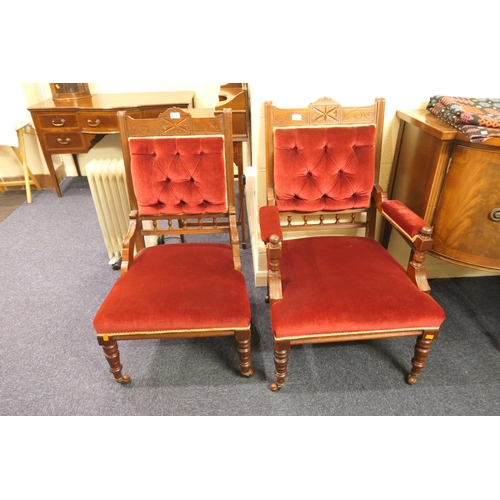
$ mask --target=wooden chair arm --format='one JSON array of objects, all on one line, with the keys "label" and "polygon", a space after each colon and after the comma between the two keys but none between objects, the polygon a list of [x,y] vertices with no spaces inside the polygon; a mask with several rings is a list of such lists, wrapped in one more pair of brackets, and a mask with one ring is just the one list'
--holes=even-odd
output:
[{"label": "wooden chair arm", "polygon": [[137,236],[137,211],[133,210],[130,214],[129,228],[123,240],[122,245],[122,260],[120,272],[122,276],[128,271],[134,260],[135,250],[135,244]]},{"label": "wooden chair arm", "polygon": [[424,264],[425,258],[425,252],[431,249],[433,241],[431,237],[432,233],[432,227],[405,205],[397,200],[388,200],[387,194],[377,185],[374,190],[375,199],[378,210],[382,215],[398,232],[411,247],[411,251],[407,268],[407,274],[420,290],[426,293],[430,293],[430,287],[427,280],[426,269]]},{"label": "wooden chair arm", "polygon": [[378,208],[379,211],[384,217],[405,239],[410,244],[415,243],[419,240],[423,240],[417,245],[423,245],[421,250],[429,250],[432,246],[432,227],[424,220],[418,216],[401,202],[397,200],[388,200],[382,202]]},{"label": "wooden chair arm", "polygon": [[229,210],[230,239],[231,249],[232,247],[233,262],[235,270],[242,272],[242,267],[240,254],[239,249],[239,237],[237,223],[236,212],[234,207],[230,207]]},{"label": "wooden chair arm", "polygon": [[279,212],[277,206],[268,206],[260,207],[259,214],[259,220],[261,240],[266,244],[269,242],[271,235],[277,235],[282,241],[283,235],[280,222]]}]

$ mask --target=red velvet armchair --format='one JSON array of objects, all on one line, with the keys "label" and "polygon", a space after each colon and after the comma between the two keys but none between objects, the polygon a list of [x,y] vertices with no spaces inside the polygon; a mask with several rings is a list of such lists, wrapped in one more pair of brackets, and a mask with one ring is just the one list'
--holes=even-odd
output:
[{"label": "red velvet armchair", "polygon": [[[217,116],[197,118],[180,109],[172,108],[153,119],[135,119],[122,112],[118,113],[123,154],[131,209],[129,231],[123,241],[121,274],[96,314],[93,324],[115,380],[123,384],[130,383],[130,377],[123,374],[117,340],[235,336],[241,372],[244,376],[252,376],[251,360],[250,305],[241,266],[234,193],[231,111],[227,110]],[[186,242],[146,246],[145,238],[149,236],[195,235]],[[227,234],[227,242],[209,241],[204,235]]]},{"label": "red velvet armchair", "polygon": [[[275,382],[270,385],[273,391],[279,390],[285,382],[291,345],[411,336],[417,337],[411,371],[407,377],[409,385],[416,382],[446,315],[430,295],[424,264],[425,251],[432,247],[431,227],[398,201],[389,201],[378,184],[385,100],[379,97],[372,105],[361,107],[343,107],[332,99],[324,98],[305,108],[279,109],[270,102],[265,103],[266,162],[267,180],[267,205],[259,210],[261,237],[267,248],[268,272],[268,296],[274,340]],[[412,247],[407,272],[375,239],[375,226],[377,211],[395,227]]]}]

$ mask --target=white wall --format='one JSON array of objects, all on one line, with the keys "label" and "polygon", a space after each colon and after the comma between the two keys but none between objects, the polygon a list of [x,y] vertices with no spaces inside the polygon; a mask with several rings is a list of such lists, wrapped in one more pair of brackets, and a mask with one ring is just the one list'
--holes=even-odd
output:
[{"label": "white wall", "polygon": [[[251,204],[255,211],[249,214],[256,224],[256,209],[265,202],[263,191],[264,151],[262,102],[270,99],[278,106],[303,106],[323,96],[330,97],[345,105],[367,103],[380,96],[386,98],[386,121],[382,160],[381,185],[387,187],[398,128],[395,110],[425,107],[430,97],[436,94],[476,97],[500,97],[494,55],[482,19],[493,21],[500,18],[500,1],[487,0],[466,9],[454,0],[428,1],[400,4],[388,1],[328,2],[313,0],[300,3],[285,1],[239,3],[221,0],[217,3],[205,2],[194,7],[187,3],[169,4],[165,12],[151,9],[153,4],[144,1],[131,12],[100,3],[99,22],[113,21],[116,30],[99,29],[99,36],[85,38],[85,43],[71,43],[71,67],[66,58],[63,66],[56,58],[40,57],[40,51],[32,49],[31,36],[24,52],[23,81],[95,81],[90,86],[92,93],[127,92],[191,89],[196,92],[196,105],[211,107],[220,82],[248,81],[252,102],[253,162],[256,172],[256,199]],[[84,9],[79,15],[80,31],[89,32],[95,24],[95,11]],[[262,247],[255,232],[253,243],[258,252],[255,256],[258,271],[262,273]],[[45,38],[42,27],[33,22],[23,28],[33,33],[40,29],[40,44]],[[51,11],[51,20],[56,23],[58,13]],[[455,275],[467,269],[453,267]],[[68,23],[62,13],[59,23]]]},{"label": "white wall", "polygon": [[[468,19],[475,16],[474,11],[462,12],[451,2],[424,2],[399,7],[384,11],[383,2],[353,3],[350,18],[330,16],[325,8],[296,24],[294,32],[297,36],[290,45],[291,30],[282,25],[276,26],[275,35],[263,61],[263,71],[250,80],[252,103],[253,160],[256,171],[255,187],[257,199],[256,207],[265,205],[265,155],[263,109],[262,102],[270,100],[279,107],[302,107],[324,96],[330,97],[344,105],[370,103],[376,97],[386,97],[385,131],[383,146],[380,183],[384,189],[388,187],[399,125],[395,114],[397,110],[424,108],[432,96],[437,94],[473,97],[498,97],[500,90],[493,75],[495,64],[487,50],[481,50],[481,40],[472,36]],[[429,277],[471,276],[489,274],[430,258],[427,262]],[[256,214],[253,237],[254,265],[257,270],[256,280],[259,285],[264,285],[266,264],[264,248],[258,237]],[[395,236],[391,240],[391,252],[403,264],[409,253],[409,248]],[[500,15],[500,3],[488,2],[481,7],[482,12],[490,16]]]},{"label": "white wall", "polygon": [[29,114],[22,84],[13,81],[9,81],[3,79],[0,82],[0,178],[22,175],[22,166],[11,148],[12,146],[17,147],[19,144],[16,130],[29,121]]}]

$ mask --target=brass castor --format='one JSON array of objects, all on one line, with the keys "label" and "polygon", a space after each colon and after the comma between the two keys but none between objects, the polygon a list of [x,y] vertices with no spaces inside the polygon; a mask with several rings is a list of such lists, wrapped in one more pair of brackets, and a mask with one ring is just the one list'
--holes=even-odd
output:
[{"label": "brass castor", "polygon": [[417,382],[418,378],[418,375],[414,374],[415,373],[410,373],[407,378],[407,382],[409,385],[413,385]]},{"label": "brass castor", "polygon": [[115,381],[123,385],[129,384],[131,381],[131,380],[130,376],[126,375],[125,375],[120,378],[114,380],[117,380]]},{"label": "brass castor", "polygon": [[285,384],[278,384],[277,382],[273,382],[275,383],[270,384],[270,390],[274,392],[276,392],[280,390],[283,386]]},{"label": "brass castor", "polygon": [[250,368],[247,372],[242,372],[242,375],[248,378],[254,375],[254,370]]}]

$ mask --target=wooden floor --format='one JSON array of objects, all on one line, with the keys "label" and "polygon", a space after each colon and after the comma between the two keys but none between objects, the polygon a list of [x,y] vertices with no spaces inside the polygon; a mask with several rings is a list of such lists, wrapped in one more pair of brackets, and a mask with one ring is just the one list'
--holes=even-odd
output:
[{"label": "wooden floor", "polygon": [[11,190],[4,193],[0,193],[0,222],[4,220],[17,208],[26,201],[26,192],[23,190]]}]

